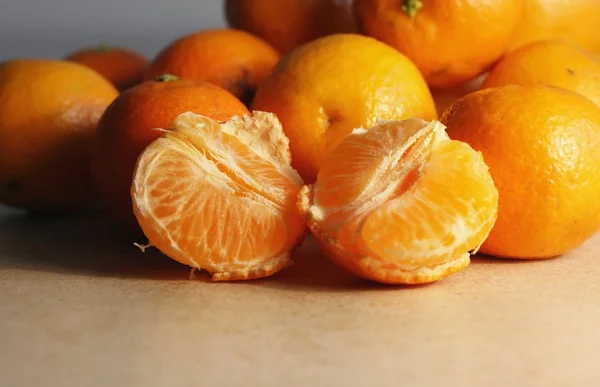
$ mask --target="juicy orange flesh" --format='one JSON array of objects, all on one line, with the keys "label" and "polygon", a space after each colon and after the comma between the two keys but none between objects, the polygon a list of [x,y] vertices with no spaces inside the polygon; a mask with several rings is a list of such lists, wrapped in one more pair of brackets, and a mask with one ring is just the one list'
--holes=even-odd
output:
[{"label": "juicy orange flesh", "polygon": [[[318,175],[315,191],[315,198],[320,206],[327,207],[344,207],[350,204],[354,204],[364,192],[368,191],[369,196],[375,196],[373,189],[378,182],[387,183],[382,180],[389,179],[388,173],[403,173],[412,168],[406,167],[408,159],[427,153],[429,139],[419,137],[416,151],[403,150],[398,152],[393,151],[399,144],[403,144],[416,134],[420,127],[416,124],[410,125],[404,130],[394,130],[394,122],[382,125],[380,130],[347,137],[332,153],[329,158],[330,162],[325,162]],[[385,164],[395,167],[384,170],[385,179],[380,170],[380,166]]]},{"label": "juicy orange flesh", "polygon": [[389,260],[405,257],[410,258],[403,262],[414,267],[435,265],[455,258],[460,255],[477,248],[485,238],[495,217],[490,217],[494,212],[497,196],[487,170],[480,156],[464,143],[453,141],[446,141],[437,149],[424,167],[419,180],[406,192],[370,213],[360,230],[362,252]]},{"label": "juicy orange flesh", "polygon": [[315,205],[327,209],[326,219],[322,226],[324,231],[335,237],[342,225],[351,221],[356,214],[364,215],[365,210],[360,210],[364,205],[371,209],[384,203],[393,195],[399,195],[418,178],[418,169],[429,156],[433,133],[425,133],[417,137],[414,144],[410,144],[404,149],[398,149],[398,144],[404,143],[417,133],[419,126],[413,125],[404,130],[379,130],[349,137],[336,148],[331,156],[331,160],[344,160],[325,163],[318,176],[315,188]]},{"label": "juicy orange flesh", "polygon": [[226,133],[210,133],[211,127],[204,128],[204,135],[194,135],[193,130],[179,133],[168,133],[147,148],[139,162],[137,175],[145,176],[145,180],[139,185],[148,214],[139,219],[140,224],[153,244],[172,258],[191,266],[218,270],[243,268],[269,259],[288,251],[303,231],[304,225],[295,208],[299,186],[287,178],[273,165],[259,156],[234,136]]},{"label": "juicy orange flesh", "polygon": [[[495,218],[497,193],[481,156],[466,144],[448,139],[445,133],[436,133],[433,129],[424,131],[417,127],[401,127],[391,122],[385,127],[379,127],[354,138],[347,138],[335,152],[336,163],[326,163],[320,172],[315,189],[314,204],[325,212],[320,228],[338,241],[347,252],[356,256],[374,256],[412,268],[437,265],[474,249],[484,240]],[[356,177],[355,181],[347,177],[351,173]],[[398,145],[404,142],[410,143],[403,148]]]},{"label": "juicy orange flesh", "polygon": [[273,204],[285,201],[287,202],[279,204],[284,207],[289,207],[293,204],[295,199],[288,194],[289,190],[295,185],[287,179],[282,178],[281,173],[268,161],[258,155],[248,146],[232,135],[227,133],[221,133],[213,136],[223,145],[224,149],[218,151],[210,149],[212,145],[201,138],[191,138],[192,143],[199,149],[204,151],[203,156],[215,165],[217,169],[230,179],[245,192],[252,192],[262,197]]}]

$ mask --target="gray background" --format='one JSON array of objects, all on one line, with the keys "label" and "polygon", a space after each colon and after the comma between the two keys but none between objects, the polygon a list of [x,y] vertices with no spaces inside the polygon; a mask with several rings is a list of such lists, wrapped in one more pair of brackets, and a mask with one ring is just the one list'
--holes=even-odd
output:
[{"label": "gray background", "polygon": [[74,50],[86,46],[102,43],[126,46],[137,50],[150,58],[171,41],[180,36],[196,30],[224,26],[223,0],[0,0],[0,61],[18,57],[61,57]]}]

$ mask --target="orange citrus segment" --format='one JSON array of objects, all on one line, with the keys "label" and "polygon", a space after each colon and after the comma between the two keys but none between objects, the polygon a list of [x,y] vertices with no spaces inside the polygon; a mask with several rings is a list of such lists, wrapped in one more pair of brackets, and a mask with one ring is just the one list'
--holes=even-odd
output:
[{"label": "orange citrus segment", "polygon": [[363,277],[387,283],[419,283],[435,281],[469,265],[469,252],[475,251],[488,235],[496,219],[498,194],[481,155],[464,143],[450,140],[439,122],[430,123],[417,119],[410,120],[385,122],[367,131],[360,130],[347,137],[330,155],[320,172],[314,187],[304,189],[299,205],[302,211],[306,212],[310,229],[335,262]]},{"label": "orange citrus segment", "polygon": [[488,210],[497,205],[497,194],[479,195],[473,193],[490,191],[490,176],[480,154],[474,152],[467,144],[456,141],[444,141],[435,151],[423,168],[421,176],[409,190],[373,212],[362,226],[361,232],[365,247],[369,253],[391,260],[402,262],[408,261],[408,265],[416,268],[420,265],[433,265],[441,261],[454,259],[458,255],[477,249],[487,235],[495,220],[495,212]]},{"label": "orange citrus segment", "polygon": [[[289,253],[304,235],[304,223],[295,206],[302,180],[289,165],[289,152],[286,139],[276,118],[268,113],[255,112],[252,116],[237,118],[222,124],[203,116],[187,113],[176,118],[170,130],[146,148],[138,161],[132,188],[134,211],[141,227],[151,243],[173,259],[199,269],[204,269],[213,274],[213,280],[230,280],[254,278],[272,274],[291,263]],[[270,150],[276,142],[280,145],[277,151]]]},{"label": "orange citrus segment", "polygon": [[415,152],[408,150],[413,142],[423,142],[428,133],[421,130],[421,120],[407,120],[405,127],[400,130],[394,122],[385,122],[379,125],[390,130],[381,130],[370,133],[361,129],[357,130],[335,149],[332,159],[345,158],[343,163],[331,163],[325,164],[319,173],[315,193],[315,199],[321,205],[327,207],[338,205],[345,206],[357,200],[365,200],[374,195],[372,189],[382,188],[382,178],[391,174],[402,174],[406,171],[402,168],[389,169],[391,165],[404,164],[410,163],[410,159],[424,154],[425,144]]}]

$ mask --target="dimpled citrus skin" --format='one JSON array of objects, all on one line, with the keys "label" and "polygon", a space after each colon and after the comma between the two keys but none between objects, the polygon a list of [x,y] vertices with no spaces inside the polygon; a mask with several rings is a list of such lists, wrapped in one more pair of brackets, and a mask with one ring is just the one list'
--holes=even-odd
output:
[{"label": "dimpled citrus skin", "polygon": [[502,86],[512,84],[543,84],[557,86],[574,91],[587,97],[600,106],[600,62],[578,46],[566,41],[557,40],[535,42],[524,46],[508,54],[493,68],[484,84],[485,88]]},{"label": "dimpled citrus skin", "polygon": [[433,100],[425,82],[418,70],[410,60],[392,48],[371,38],[353,34],[337,34],[318,39],[299,48],[284,58],[257,92],[252,108],[275,113],[282,123],[284,131],[289,138],[292,155],[292,164],[306,182],[314,182],[322,162],[341,140],[355,128],[374,126],[378,120],[388,120],[415,117],[431,120],[437,116]]},{"label": "dimpled citrus skin", "polygon": [[91,68],[98,72],[109,80],[121,91],[133,86],[141,81],[142,75],[148,64],[148,60],[140,54],[132,50],[118,47],[111,47],[99,46],[94,48],[85,48],[74,52],[68,55],[66,59],[82,64]]},{"label": "dimpled citrus skin", "polygon": [[355,0],[354,8],[360,31],[376,38],[396,48],[413,60],[431,86],[438,87],[455,86],[474,78],[495,62],[507,49],[521,15],[521,0],[429,0],[421,1],[422,5],[411,18],[402,5],[408,2],[398,0]]},{"label": "dimpled citrus skin", "polygon": [[171,74],[187,79],[207,81],[215,84],[227,90],[246,103],[250,102],[258,85],[268,76],[280,58],[279,54],[270,44],[258,37],[241,30],[233,29],[216,29],[201,31],[187,35],[177,40],[160,52],[151,64],[145,74],[144,80],[151,80],[163,74]]},{"label": "dimpled citrus skin", "polygon": [[515,32],[510,48],[512,50],[535,41],[559,38],[568,40],[595,54],[600,54],[600,35],[597,30],[600,22],[600,1],[596,0],[523,0],[523,9],[522,18]]},{"label": "dimpled citrus skin", "polygon": [[93,193],[89,168],[89,153],[98,121],[108,105],[117,97],[118,92],[110,82],[94,71],[82,65],[68,61],[33,59],[19,59],[0,63],[0,202],[28,210],[58,212],[68,210],[79,210],[93,202]]},{"label": "dimpled citrus skin", "polygon": [[560,88],[538,85],[519,86],[514,85],[478,91],[461,98],[446,111],[441,118],[451,138],[469,143],[476,150],[481,151],[499,192],[498,219],[488,238],[479,251],[493,256],[516,258],[545,258],[562,254],[580,245],[600,229],[600,175],[597,170],[600,163],[600,109],[592,102],[579,94]]},{"label": "dimpled citrus skin", "polygon": [[225,8],[227,20],[232,27],[246,30],[266,40],[282,53],[286,53],[301,45],[319,37],[335,33],[355,32],[356,28],[352,17],[351,0],[285,0],[225,0]]}]

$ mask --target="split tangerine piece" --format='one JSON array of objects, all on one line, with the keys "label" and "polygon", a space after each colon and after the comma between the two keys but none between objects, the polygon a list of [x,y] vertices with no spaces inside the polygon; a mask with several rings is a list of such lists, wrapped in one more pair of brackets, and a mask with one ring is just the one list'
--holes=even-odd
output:
[{"label": "split tangerine piece", "polygon": [[303,240],[306,228],[304,220],[297,210],[296,201],[303,183],[297,172],[290,166],[291,160],[288,141],[276,116],[270,113],[256,112],[251,116],[236,117],[222,124],[207,117],[188,112],[178,116],[167,131],[145,149],[138,160],[131,191],[134,213],[149,242],[174,260],[192,267],[208,271],[215,281],[248,279],[269,276],[291,264],[290,252]]},{"label": "split tangerine piece", "polygon": [[449,139],[442,124],[436,121],[428,122],[418,119],[384,122],[369,130],[359,129],[344,139],[326,160],[314,185],[303,187],[298,206],[307,217],[309,227],[319,243],[334,262],[361,277],[389,284],[413,284],[433,282],[465,268],[470,262],[470,254],[474,254],[490,232],[497,217],[498,193],[482,156],[465,143]]}]

